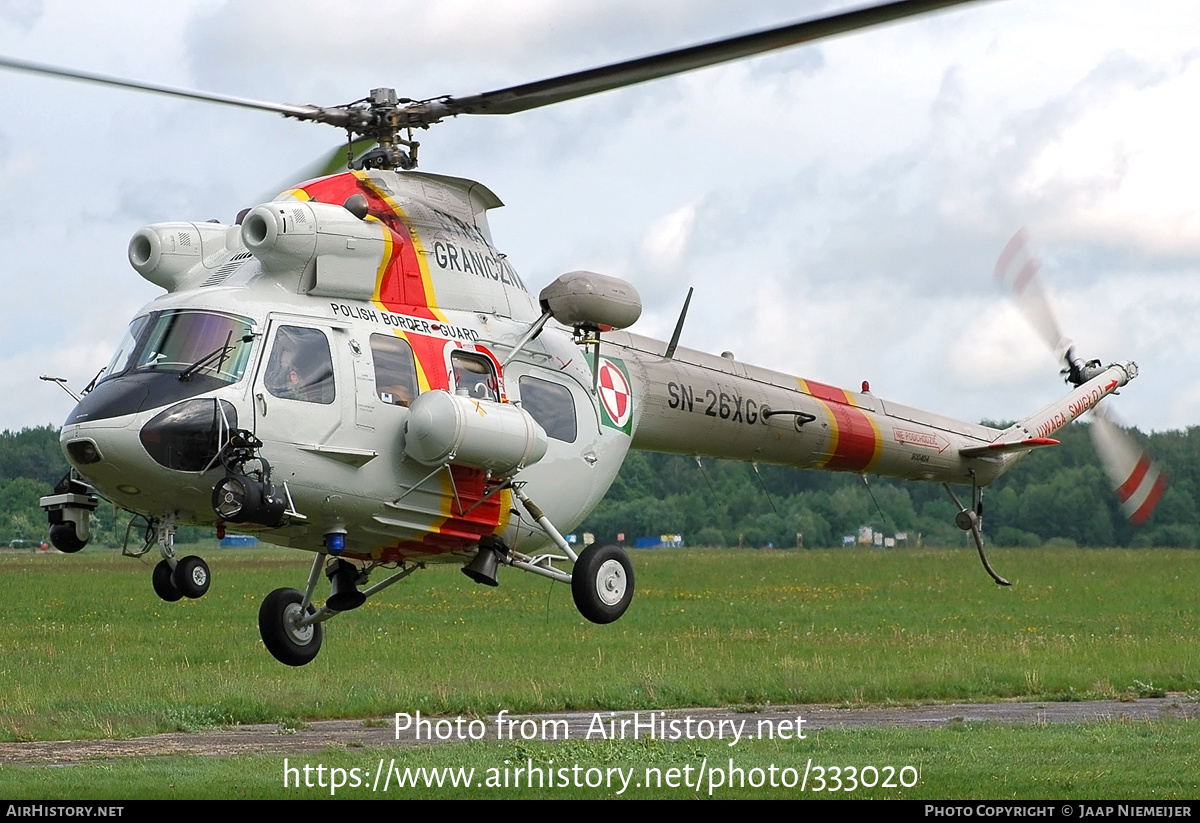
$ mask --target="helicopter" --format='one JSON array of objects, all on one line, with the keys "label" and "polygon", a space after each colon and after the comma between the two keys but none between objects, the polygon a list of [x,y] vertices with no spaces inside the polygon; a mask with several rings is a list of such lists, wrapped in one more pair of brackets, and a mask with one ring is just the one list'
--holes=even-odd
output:
[{"label": "helicopter", "polygon": [[[954,522],[972,535],[984,566],[998,584],[1007,584],[987,563],[980,524],[983,489],[1028,453],[1054,444],[1053,434],[1138,376],[1131,361],[1103,366],[1063,350],[1070,392],[1007,429],[970,424],[851,391],[680,346],[687,302],[668,342],[629,332],[641,315],[641,299],[631,282],[591,271],[568,272],[534,295],[493,241],[487,213],[502,202],[480,182],[419,171],[416,132],[457,116],[518,112],[955,5],[967,0],[903,0],[478,95],[410,100],[385,87],[340,107],[292,106],[177,89],[5,59],[4,67],[272,112],[344,130],[349,170],[300,182],[273,200],[246,209],[234,223],[165,222],[140,229],[129,242],[128,261],[143,278],[166,291],[136,315],[116,352],[62,425],[61,442],[74,471],[43,502],[57,549],[77,552],[88,542],[90,513],[106,498],[145,525],[140,553],[159,550],[151,585],[163,601],[203,597],[212,581],[207,564],[197,556],[177,557],[173,537],[182,523],[252,531],[265,541],[315,553],[304,589],[277,588],[262,603],[258,621],[265,648],[282,663],[298,667],[313,660],[323,644],[323,624],[431,563],[456,563],[474,581],[494,587],[502,565],[568,584],[582,616],[600,625],[620,619],[633,600],[635,569],[617,545],[574,546],[564,538],[601,500],[631,448],[940,482],[959,508]],[[1144,512],[1161,491],[1159,474],[1118,468],[1122,487]],[[320,577],[328,577],[331,594],[318,606]],[[951,485],[968,486],[970,500],[961,503]]]}]

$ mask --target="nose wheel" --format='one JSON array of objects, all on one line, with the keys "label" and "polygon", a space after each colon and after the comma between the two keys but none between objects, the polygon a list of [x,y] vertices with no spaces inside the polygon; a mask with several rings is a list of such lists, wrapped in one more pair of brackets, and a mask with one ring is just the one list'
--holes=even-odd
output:
[{"label": "nose wheel", "polygon": [[157,541],[162,559],[155,567],[152,574],[152,585],[156,594],[165,602],[175,602],[185,597],[192,599],[200,598],[208,591],[211,581],[211,572],[203,559],[193,554],[176,560],[174,548],[174,539],[176,528],[174,513],[169,512],[161,519],[149,520],[145,550],[133,556],[139,556],[149,550],[152,543]]},{"label": "nose wheel", "polygon": [[165,602],[175,602],[185,597],[193,599],[201,597],[208,591],[211,580],[209,568],[203,559],[197,556],[187,556],[176,563],[173,570],[169,559],[164,558],[155,566],[152,576],[152,583],[155,593]]}]

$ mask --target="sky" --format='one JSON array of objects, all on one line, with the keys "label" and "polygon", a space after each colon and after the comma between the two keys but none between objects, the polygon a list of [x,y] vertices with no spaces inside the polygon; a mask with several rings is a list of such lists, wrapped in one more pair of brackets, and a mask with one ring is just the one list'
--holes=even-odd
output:
[{"label": "sky", "polygon": [[[696,289],[681,344],[853,389],[866,379],[880,397],[970,421],[1022,418],[1065,392],[1056,361],[993,279],[993,265],[1009,238],[1024,225],[1041,253],[1044,283],[1066,332],[1088,358],[1137,361],[1142,375],[1114,398],[1118,418],[1147,432],[1200,425],[1200,300],[1200,118],[1192,114],[1200,97],[1200,5],[1186,0],[994,0],[509,117],[458,117],[421,134],[421,169],[481,180],[508,204],[491,215],[495,241],[534,292],[567,270],[586,269],[626,278],[638,288],[646,308],[634,331],[667,339],[689,285]],[[269,199],[342,138],[334,129],[255,112],[3,71],[0,128],[0,430],[62,423],[74,401],[38,375],[61,375],[78,391],[109,360],[131,318],[160,291],[128,267],[127,240],[144,224],[176,220],[233,219],[239,210]],[[359,99],[376,86],[394,86],[401,96],[466,95],[855,7],[844,2],[673,0],[431,2],[191,2],[0,0],[0,55],[273,102],[331,105]]]}]

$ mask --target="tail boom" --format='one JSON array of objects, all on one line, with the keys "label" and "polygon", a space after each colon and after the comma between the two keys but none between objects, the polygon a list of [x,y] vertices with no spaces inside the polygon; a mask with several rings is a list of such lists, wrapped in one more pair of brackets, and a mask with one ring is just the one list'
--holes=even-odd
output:
[{"label": "tail boom", "polygon": [[1033,438],[1047,438],[1094,407],[1107,396],[1116,392],[1138,375],[1137,364],[1129,361],[1114,364],[1078,387],[1064,397],[1045,407],[1006,430],[1001,437],[1002,442]]}]

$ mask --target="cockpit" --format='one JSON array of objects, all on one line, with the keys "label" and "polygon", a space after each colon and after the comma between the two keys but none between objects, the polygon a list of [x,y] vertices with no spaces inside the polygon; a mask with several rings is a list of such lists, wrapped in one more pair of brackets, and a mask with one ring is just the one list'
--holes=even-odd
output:
[{"label": "cockpit", "polygon": [[241,317],[207,312],[189,311],[158,311],[134,320],[104,373],[101,382],[128,374],[172,372],[185,381],[197,376],[204,376],[225,383],[235,383],[243,376],[249,357],[253,334],[250,321]]},{"label": "cockpit", "polygon": [[248,366],[254,338],[253,322],[247,318],[216,312],[172,309],[152,312],[133,320],[116,352],[93,389],[87,393],[65,423],[72,424],[118,417],[196,396],[241,381]]}]

